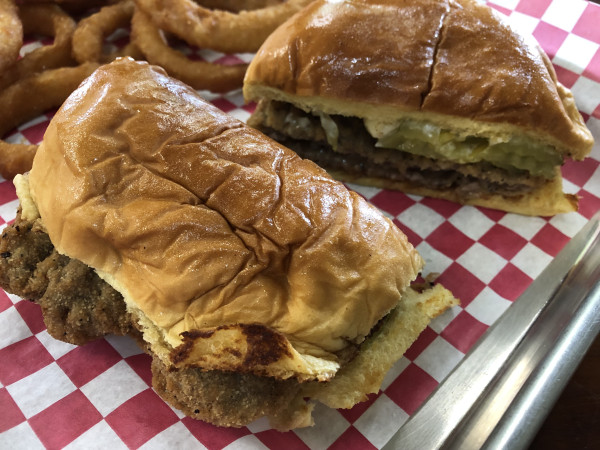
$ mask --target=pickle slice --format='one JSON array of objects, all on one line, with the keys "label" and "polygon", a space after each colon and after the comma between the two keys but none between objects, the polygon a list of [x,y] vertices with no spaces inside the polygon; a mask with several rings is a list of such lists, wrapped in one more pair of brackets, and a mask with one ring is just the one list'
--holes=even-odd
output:
[{"label": "pickle slice", "polygon": [[[409,120],[405,120],[376,140],[378,147],[396,149],[435,159],[444,159],[463,164],[468,163],[475,163],[484,161],[506,170],[513,170],[518,169],[528,171],[532,175],[553,178],[556,167],[562,164],[563,158],[552,146],[540,144],[525,136],[513,136],[505,142],[491,144],[488,138],[480,136],[459,136],[450,131],[430,123]],[[366,124],[368,130],[373,134],[374,127]]]}]

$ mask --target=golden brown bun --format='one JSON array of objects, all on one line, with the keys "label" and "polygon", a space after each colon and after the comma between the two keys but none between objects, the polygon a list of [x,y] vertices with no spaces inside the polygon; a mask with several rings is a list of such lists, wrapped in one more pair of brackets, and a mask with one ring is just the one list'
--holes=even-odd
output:
[{"label": "golden brown bun", "polygon": [[532,43],[509,28],[491,8],[469,0],[369,0],[335,1],[317,0],[285,23],[266,40],[249,67],[245,78],[244,95],[249,101],[265,98],[290,102],[307,111],[314,111],[386,121],[405,117],[429,121],[461,132],[493,138],[499,136],[521,133],[553,146],[562,154],[581,160],[591,151],[593,140],[576,108],[571,93],[558,83],[549,60],[536,43]]},{"label": "golden brown bun", "polygon": [[132,314],[138,319],[153,350],[167,365],[243,371],[282,378],[329,379],[339,367],[335,353],[363,340],[375,323],[397,305],[405,288],[421,269],[422,259],[395,225],[375,208],[314,165],[202,100],[194,90],[167,76],[162,69],[125,58],[100,68],[76,90],[51,120],[29,175],[30,192],[56,250],[95,268],[101,277],[122,293]]},{"label": "golden brown bun", "polygon": [[339,371],[335,378],[327,383],[310,382],[302,391],[302,395],[318,400],[332,408],[350,408],[359,402],[367,400],[367,395],[378,392],[385,376],[395,362],[399,360],[430,322],[434,318],[440,315],[447,309],[460,303],[451,292],[438,284],[420,292],[410,289],[406,292],[402,303],[387,316],[380,328],[369,337],[362,346],[357,356]]}]

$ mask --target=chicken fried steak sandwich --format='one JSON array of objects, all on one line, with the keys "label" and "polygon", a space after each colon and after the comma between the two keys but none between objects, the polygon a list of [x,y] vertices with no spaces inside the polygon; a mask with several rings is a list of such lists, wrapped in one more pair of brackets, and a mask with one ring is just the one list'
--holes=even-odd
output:
[{"label": "chicken fried steak sandwich", "polygon": [[4,231],[1,242],[0,274],[3,288],[40,303],[50,334],[59,339],[80,344],[109,332],[135,335],[152,357],[153,385],[161,396],[188,415],[222,426],[240,426],[266,415],[281,430],[310,425],[314,399],[333,407],[350,407],[378,390],[384,375],[434,316],[458,302],[440,285],[418,291],[409,286],[422,268],[423,261],[402,232],[376,209],[315,165],[202,100],[194,90],[167,76],[161,68],[123,58],[94,72],[68,99],[50,123],[29,174],[15,179],[21,207],[15,223]]},{"label": "chicken fried steak sandwich", "polygon": [[591,151],[593,140],[576,107],[572,94],[558,82],[552,65],[541,49],[509,28],[492,9],[473,0],[318,0],[287,21],[266,40],[246,72],[244,96],[259,103],[248,123],[297,152],[300,156],[312,159],[339,179],[530,215],[548,215],[577,210],[577,197],[563,193],[560,167],[566,158],[582,159]]}]

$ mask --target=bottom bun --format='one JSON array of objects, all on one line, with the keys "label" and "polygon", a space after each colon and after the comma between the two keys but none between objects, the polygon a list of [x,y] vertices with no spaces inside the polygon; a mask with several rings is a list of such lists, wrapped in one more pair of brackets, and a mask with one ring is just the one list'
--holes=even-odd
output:
[{"label": "bottom bun", "polygon": [[543,185],[527,194],[509,197],[495,194],[488,194],[475,197],[467,197],[452,189],[440,190],[417,185],[407,182],[374,177],[354,176],[344,172],[328,170],[332,177],[340,181],[385,189],[397,190],[409,194],[442,199],[465,205],[479,206],[519,214],[533,216],[551,216],[563,213],[578,211],[578,196],[571,194],[563,193],[562,177],[560,173]]},{"label": "bottom bun", "polygon": [[403,296],[402,302],[383,319],[380,325],[363,343],[356,357],[343,367],[329,383],[309,383],[303,391],[304,395],[321,402],[332,408],[350,408],[359,402],[367,400],[367,395],[378,392],[386,374],[403,355],[432,320],[449,308],[458,305],[459,301],[439,283],[419,292],[413,288],[408,289]]}]

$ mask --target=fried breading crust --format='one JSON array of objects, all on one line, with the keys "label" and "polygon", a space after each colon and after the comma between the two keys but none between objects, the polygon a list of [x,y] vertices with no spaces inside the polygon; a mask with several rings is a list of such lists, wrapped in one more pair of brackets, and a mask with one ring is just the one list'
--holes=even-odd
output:
[{"label": "fried breading crust", "polygon": [[129,334],[138,339],[139,334],[132,325],[130,316],[127,312],[121,295],[106,283],[90,268],[80,262],[59,254],[54,248],[48,236],[38,222],[24,221],[18,213],[16,221],[5,229],[0,240],[0,285],[9,292],[38,303],[42,308],[44,319],[50,335],[57,339],[74,344],[80,345],[108,334],[124,335]]},{"label": "fried breading crust", "polygon": [[[100,278],[91,268],[56,251],[40,223],[23,220],[19,212],[15,222],[3,231],[0,241],[0,286],[7,291],[40,304],[48,332],[55,338],[65,342],[80,345],[108,334],[129,335],[135,338],[144,351],[148,351],[141,338],[141,333],[137,330],[120,294]],[[289,427],[295,413],[303,408],[303,400],[297,396],[301,386],[296,380],[280,380],[248,374],[213,371],[204,372],[195,368],[179,370],[168,369],[158,358],[153,357],[152,367],[154,388],[164,399],[190,416],[221,426],[241,426],[256,418],[266,415],[281,422],[283,427]]]},{"label": "fried breading crust", "polygon": [[285,416],[282,421],[287,424],[290,420],[287,416],[288,408],[298,402],[298,393],[303,386],[294,379],[278,380],[273,378],[233,372],[211,371],[204,372],[195,368],[176,370],[170,370],[155,356],[152,363],[153,386],[159,395],[188,416],[221,426],[234,427],[241,427],[263,416],[274,418]]},{"label": "fried breading crust", "polygon": [[243,426],[262,416],[268,417],[272,427],[281,431],[312,425],[311,411],[316,399],[333,408],[348,408],[366,399],[366,394],[378,390],[384,375],[431,319],[459,301],[440,285],[432,288],[427,300],[416,291],[406,293],[404,305],[381,321],[360,348],[365,351],[354,359],[356,348],[342,358],[351,360],[330,383],[300,383],[295,379],[282,380],[245,373],[212,370],[206,371],[193,367],[176,368],[168,366],[151,352],[143,340],[132,315],[127,312],[122,296],[104,281],[91,269],[82,263],[59,254],[54,248],[39,221],[25,221],[19,213],[15,222],[3,231],[0,241],[0,286],[6,290],[40,304],[49,333],[57,339],[74,344],[82,344],[106,334],[127,334],[135,338],[142,349],[152,356],[153,387],[163,399],[189,416],[220,426],[237,427]]}]

